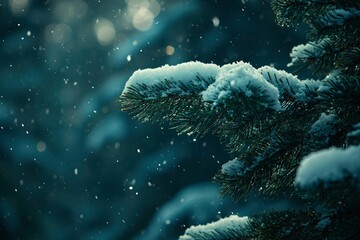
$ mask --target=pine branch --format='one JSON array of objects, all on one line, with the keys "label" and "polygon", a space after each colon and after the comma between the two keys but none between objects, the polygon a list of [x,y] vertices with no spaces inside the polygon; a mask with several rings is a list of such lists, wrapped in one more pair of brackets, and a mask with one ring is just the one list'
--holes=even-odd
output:
[{"label": "pine branch", "polygon": [[334,112],[338,116],[342,119],[344,123],[349,123],[345,128],[350,128],[352,124],[354,124],[360,121],[360,109],[359,105],[360,93],[360,79],[357,77],[353,77],[345,75],[338,75],[340,76],[331,77],[324,82],[324,86],[320,88],[318,93],[319,95],[320,104],[323,109],[327,109]]},{"label": "pine branch", "polygon": [[267,145],[267,149],[269,153],[265,153],[264,159],[254,158],[250,159],[248,155],[253,154],[251,150],[238,159],[244,163],[244,171],[237,175],[229,175],[223,171],[218,173],[213,179],[221,184],[221,192],[223,196],[230,194],[235,201],[246,197],[251,192],[258,194],[260,193],[272,197],[277,197],[286,192],[292,191],[293,185],[292,180],[295,176],[296,169],[300,160],[301,152],[301,146],[299,142],[290,141],[290,139],[278,139],[276,144],[282,144],[282,147],[276,146],[275,141]]},{"label": "pine branch", "polygon": [[344,212],[360,211],[360,191],[359,187],[360,181],[360,146],[351,146],[345,149],[339,148],[334,148],[324,149],[320,151],[314,152],[306,156],[301,162],[296,174],[295,184],[301,194],[307,199],[321,204],[328,209],[335,209]]},{"label": "pine branch", "polygon": [[352,8],[336,8],[332,8],[327,10],[321,13],[321,15],[316,17],[313,23],[312,22],[312,27],[318,29],[323,29],[323,28],[336,26],[345,25],[349,22],[355,21],[359,19],[360,15],[360,9]]},{"label": "pine branch", "polygon": [[295,73],[305,68],[309,69],[315,73],[322,74],[328,74],[333,68],[338,68],[345,73],[359,75],[359,60],[357,52],[360,42],[358,36],[360,20],[360,5],[358,1],[330,1],[324,0],[320,1],[286,0],[274,0],[272,5],[277,17],[279,24],[284,25],[294,24],[303,21],[307,23],[311,28],[309,36],[312,41],[306,45],[301,45],[293,49],[291,55],[293,59],[289,66],[296,66]]},{"label": "pine branch", "polygon": [[256,138],[258,144],[254,146],[258,149],[253,151],[259,153],[263,150],[262,141],[266,146],[264,135],[261,133],[264,133],[264,129],[268,126],[271,121],[270,117],[265,117],[263,118],[259,118],[247,119],[250,121],[245,121],[245,119],[240,119],[240,121],[233,119],[224,123],[221,128],[219,128],[217,133],[219,136],[221,141],[226,147],[229,152],[240,153],[245,151],[250,148],[252,143]]},{"label": "pine branch", "polygon": [[352,237],[359,235],[358,225],[360,218],[360,206],[359,201],[360,201],[358,185],[359,185],[359,179],[355,181],[348,179],[344,181],[340,182],[332,182],[331,186],[319,185],[315,188],[298,191],[299,196],[308,201],[311,201],[312,206],[317,206],[318,212],[322,214],[322,217],[318,219],[314,230],[322,234],[322,239],[357,239]]},{"label": "pine branch", "polygon": [[282,26],[294,26],[302,21],[306,22],[310,22],[317,16],[328,8],[332,1],[327,0],[319,1],[314,0],[314,1],[290,0],[273,0],[271,5],[275,14],[278,24]]},{"label": "pine branch", "polygon": [[123,111],[127,111],[141,121],[148,121],[164,123],[169,121],[178,132],[191,134],[193,133],[201,135],[210,130],[216,121],[210,121],[201,115],[200,112],[207,116],[211,115],[210,108],[205,106],[201,98],[200,93],[206,89],[210,84],[214,82],[219,67],[213,64],[206,64],[198,62],[190,62],[172,66],[165,66],[154,69],[148,69],[136,71],[128,81],[120,98],[120,102]]},{"label": "pine branch", "polygon": [[341,50],[334,48],[330,40],[331,39],[327,39],[327,38],[317,42],[310,42],[305,45],[301,45],[294,47],[290,55],[292,59],[292,62],[288,64],[288,67],[293,67],[298,68],[294,71],[297,72],[305,68],[310,69],[313,73],[322,75],[329,74],[333,70],[335,66],[335,62],[337,57]]},{"label": "pine branch", "polygon": [[248,240],[253,239],[249,237],[248,226],[248,217],[239,217],[233,214],[232,216],[218,220],[218,221],[204,225],[194,226],[188,228],[183,236],[181,236],[179,240]]},{"label": "pine branch", "polygon": [[331,0],[283,0],[272,0],[272,6],[273,10],[276,16],[276,19],[279,25],[284,26],[294,26],[300,22],[304,22],[310,25],[313,25],[313,23],[318,21],[318,17],[322,15],[324,12],[328,12],[335,9],[350,8],[355,8],[360,9],[360,3],[356,0],[341,1]]},{"label": "pine branch", "polygon": [[[279,24],[288,26],[304,22],[311,27],[310,37],[312,41],[307,44],[294,47],[291,55],[292,61],[289,65],[300,69],[307,68],[315,74],[328,76],[322,81],[308,80],[300,81],[296,76],[267,66],[257,69],[247,63],[241,62],[219,66],[194,62],[154,69],[149,69],[135,72],[127,84],[120,100],[123,110],[129,111],[137,118],[143,121],[168,122],[179,133],[200,136],[209,133],[218,135],[229,151],[237,154],[237,158],[225,163],[214,179],[221,184],[221,193],[231,195],[234,200],[247,197],[250,193],[264,194],[270,197],[286,196],[306,199],[312,205],[312,209],[276,211],[260,214],[248,219],[245,224],[239,217],[188,229],[182,239],[352,239],[360,233],[357,223],[360,219],[359,167],[358,156],[360,137],[359,125],[360,121],[360,41],[358,37],[360,29],[360,0],[273,0],[272,5]],[[352,163],[351,167],[341,160],[339,152],[346,152],[345,158]],[[327,179],[326,171],[330,171],[335,179]],[[328,164],[326,158],[337,164]]]},{"label": "pine branch", "polygon": [[[337,64],[341,70],[344,74],[349,75],[360,77],[360,38],[357,44],[357,47],[350,48],[346,50],[344,50],[339,56],[339,60],[338,58]],[[360,29],[359,27],[358,33],[360,34]],[[360,25],[360,20],[359,23]]]},{"label": "pine branch", "polygon": [[292,101],[297,98],[297,94],[298,94],[301,87],[301,83],[299,79],[295,76],[284,71],[278,70],[268,66],[265,66],[258,69],[263,76],[264,76],[266,80],[276,87],[279,91],[280,96],[279,97],[280,100],[285,101]]},{"label": "pine branch", "polygon": [[[325,38],[329,40],[329,44],[335,49],[337,49],[338,53],[334,60],[335,68],[340,69],[343,73],[355,76],[360,76],[360,38],[356,37],[360,34],[360,17],[352,18],[344,22],[344,24],[321,27],[317,26],[309,33],[310,39],[318,41]],[[349,35],[349,32],[354,33]]]},{"label": "pine branch", "polygon": [[315,228],[318,223],[319,215],[315,210],[310,209],[308,210],[295,210],[273,211],[268,212],[257,215],[251,218],[249,224],[253,238],[258,240],[267,239],[312,239],[320,239],[321,233],[322,232]]},{"label": "pine branch", "polygon": [[191,103],[186,104],[177,111],[174,107],[174,109],[176,112],[176,117],[169,119],[169,122],[172,127],[171,128],[176,130],[179,134],[183,134],[192,135],[195,137],[202,137],[208,133],[215,134],[221,130],[219,130],[225,122],[224,117],[222,113],[216,112],[212,110],[211,106],[203,102],[201,96],[196,97],[198,98],[193,99]]},{"label": "pine branch", "polygon": [[259,92],[257,88],[248,87],[257,95],[262,95],[262,97],[255,99],[250,99],[242,92],[234,94],[232,98],[226,101],[226,104],[219,104],[213,107],[213,111],[222,116],[221,125],[220,124],[216,130],[216,134],[220,137],[221,142],[225,144],[226,148],[231,152],[241,152],[245,147],[249,146],[251,139],[263,131],[272,121],[272,116],[274,111],[262,105],[265,101],[263,96],[266,96],[264,92]]},{"label": "pine branch", "polygon": [[[293,192],[293,180],[299,163],[303,156],[311,150],[304,145],[305,140],[308,139],[307,134],[312,125],[320,115],[322,108],[316,108],[319,102],[286,102],[286,107],[284,111],[278,114],[271,116],[273,117],[270,121],[266,121],[260,131],[251,134],[251,138],[240,141],[243,150],[237,159],[242,162],[244,171],[240,174],[235,175],[229,174],[224,171],[219,172],[213,179],[221,184],[221,191],[222,195],[231,195],[233,199],[238,200],[245,197],[251,192],[259,193],[274,197],[280,196],[278,194]],[[310,89],[310,87],[306,87],[303,89]],[[300,126],[298,122],[302,123]],[[327,147],[328,145],[322,146]]]},{"label": "pine branch", "polygon": [[[359,40],[358,36],[360,29],[359,30],[360,19],[358,18],[348,19],[344,24],[338,25],[324,26],[315,24],[313,28],[309,32],[308,36],[311,41],[318,41],[325,38],[330,38],[336,48],[348,48],[348,46],[355,46],[359,44]],[[354,33],[349,35],[349,32]]]},{"label": "pine branch", "polygon": [[347,135],[349,143],[349,145],[359,145],[360,143],[360,122],[359,122],[355,124],[354,124]]}]

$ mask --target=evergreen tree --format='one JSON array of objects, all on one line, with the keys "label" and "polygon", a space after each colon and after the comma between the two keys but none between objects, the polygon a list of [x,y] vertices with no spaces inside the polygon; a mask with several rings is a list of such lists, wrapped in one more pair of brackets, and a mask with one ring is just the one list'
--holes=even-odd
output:
[{"label": "evergreen tree", "polygon": [[180,134],[199,136],[209,133],[218,135],[228,150],[238,157],[224,164],[214,179],[221,184],[221,194],[233,196],[234,200],[245,198],[250,194],[260,194],[271,198],[284,197],[303,200],[307,204],[304,208],[265,212],[254,216],[242,217],[234,215],[210,224],[189,228],[180,239],[355,239],[360,236],[360,42],[360,0],[272,0],[272,7],[281,26],[293,26],[303,22],[309,26],[308,43],[294,47],[290,55],[293,61],[288,65],[297,71],[308,68],[314,79],[301,80],[295,75],[267,66],[256,68],[242,61],[222,66],[197,62],[190,62],[177,65],[136,71],[128,81],[120,99],[123,111],[128,111],[141,121],[168,122]]}]

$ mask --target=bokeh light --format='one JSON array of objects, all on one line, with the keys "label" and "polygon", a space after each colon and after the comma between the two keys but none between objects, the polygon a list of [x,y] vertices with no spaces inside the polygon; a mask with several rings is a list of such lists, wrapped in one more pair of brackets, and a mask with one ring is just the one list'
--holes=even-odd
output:
[{"label": "bokeh light", "polygon": [[70,22],[84,17],[87,14],[88,8],[87,4],[84,1],[80,0],[74,0],[76,1],[68,2],[60,2],[55,6],[54,13],[55,17],[64,21]]},{"label": "bokeh light", "polygon": [[48,42],[52,42],[60,44],[63,44],[67,42],[70,38],[72,34],[72,30],[70,26],[66,24],[62,23],[58,24],[51,24],[46,27],[45,32],[45,38]]},{"label": "bokeh light", "polygon": [[140,31],[145,31],[150,30],[154,22],[154,19],[158,16],[161,11],[161,7],[158,1],[154,0],[128,0],[127,3],[127,20],[131,22],[134,28]]},{"label": "bokeh light", "polygon": [[11,10],[14,15],[19,15],[23,13],[27,10],[29,4],[29,0],[9,0],[9,5]]},{"label": "bokeh light", "polygon": [[41,141],[39,141],[36,146],[37,151],[40,152],[44,152],[46,150],[46,146],[45,142]]},{"label": "bokeh light", "polygon": [[101,19],[97,19],[94,26],[94,30],[98,41],[101,45],[108,45],[112,43],[115,37],[116,33],[115,27],[114,26],[112,22],[104,18],[99,18]]},{"label": "bokeh light", "polygon": [[149,9],[145,8],[140,8],[136,13],[133,18],[133,25],[136,29],[141,31],[145,31],[150,29],[152,25],[154,20],[154,16],[152,12]]},{"label": "bokeh light", "polygon": [[172,46],[168,45],[165,50],[167,55],[173,55],[175,51],[175,48]]}]

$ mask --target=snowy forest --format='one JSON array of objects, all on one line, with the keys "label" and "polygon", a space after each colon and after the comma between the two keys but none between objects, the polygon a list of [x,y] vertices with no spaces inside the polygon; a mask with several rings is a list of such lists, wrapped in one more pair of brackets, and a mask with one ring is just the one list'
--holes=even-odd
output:
[{"label": "snowy forest", "polygon": [[214,0],[132,0],[114,1],[54,0],[50,1],[7,0],[0,2],[0,161],[0,239],[132,239],[136,240],[169,239],[355,239],[359,236],[360,110],[360,38],[360,3],[356,0],[343,1],[325,0],[222,1]]}]

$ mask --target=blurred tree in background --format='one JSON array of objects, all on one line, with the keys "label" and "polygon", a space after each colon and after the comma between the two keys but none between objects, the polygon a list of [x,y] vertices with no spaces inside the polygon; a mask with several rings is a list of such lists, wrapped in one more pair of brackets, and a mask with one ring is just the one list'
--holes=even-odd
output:
[{"label": "blurred tree in background", "polygon": [[270,63],[281,70],[289,60],[288,54],[293,46],[304,41],[304,34],[278,27],[274,20],[274,16],[266,1],[226,1],[135,0],[115,1],[103,0],[87,2],[82,0],[66,1],[55,0],[51,1],[7,0],[0,3],[0,147],[0,239],[164,239],[175,239],[190,225],[210,222],[233,211],[244,216],[268,207],[283,208],[284,202],[266,202],[260,199],[249,204],[243,201],[234,206],[229,199],[219,200],[218,186],[208,182],[227,157],[215,138],[207,137],[199,140],[187,137],[175,137],[173,131],[160,130],[157,125],[139,124],[130,120],[128,115],[120,112],[117,100],[127,79],[137,69],[194,60],[213,62],[220,65],[242,59],[251,62],[256,67]]}]

